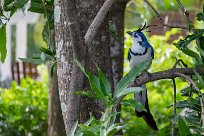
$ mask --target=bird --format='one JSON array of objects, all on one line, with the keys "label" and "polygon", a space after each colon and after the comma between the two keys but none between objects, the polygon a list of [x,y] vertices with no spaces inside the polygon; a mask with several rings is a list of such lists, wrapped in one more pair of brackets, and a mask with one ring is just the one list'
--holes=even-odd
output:
[{"label": "bird", "polygon": [[[143,27],[138,29],[138,30],[131,32],[132,31],[127,31],[128,34],[132,36],[133,42],[132,46],[129,48],[128,53],[128,57],[130,69],[131,69],[135,66],[145,61],[149,61],[149,65],[145,71],[147,72],[147,71],[150,67],[152,63],[152,59],[154,59],[154,50],[152,46],[150,44],[145,36],[142,31],[150,26],[146,26],[146,22]],[[134,94],[135,100],[139,102],[145,107],[146,111],[136,108],[135,109],[135,113],[137,117],[143,117],[143,118],[148,126],[153,130],[157,131],[158,129],[156,122],[151,114],[148,102],[147,93],[147,89],[145,84],[139,86],[145,89],[144,90],[138,93],[136,93]]]}]

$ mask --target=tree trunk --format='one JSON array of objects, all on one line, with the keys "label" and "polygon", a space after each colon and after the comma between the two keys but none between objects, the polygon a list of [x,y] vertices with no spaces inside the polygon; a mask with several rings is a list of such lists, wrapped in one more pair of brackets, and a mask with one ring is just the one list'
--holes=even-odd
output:
[{"label": "tree trunk", "polygon": [[[113,83],[112,72],[111,60],[110,55],[110,46],[109,42],[110,36],[108,30],[109,25],[108,22],[108,18],[107,16],[98,31],[96,36],[91,43],[91,44],[87,45],[86,66],[85,64],[86,69],[92,73],[97,74],[96,64],[101,68],[110,81],[112,83]],[[105,1],[106,0],[77,0],[77,8],[79,12],[80,10],[79,16],[80,20],[80,29],[82,33],[83,37],[84,36],[94,18]],[[80,113],[80,122],[84,122],[88,119],[90,112],[97,118],[100,118],[101,114],[101,111],[105,110],[104,109],[104,108],[100,101],[95,101],[91,99],[88,99],[83,97],[80,104],[81,108]],[[90,88],[87,80],[85,80],[83,87],[86,88]]]},{"label": "tree trunk", "polygon": [[[111,51],[112,69],[113,72],[114,88],[116,85],[120,80],[123,76],[123,70],[124,52],[124,15],[127,1],[122,0],[118,0],[113,6],[111,10],[109,16],[110,21],[111,19],[110,28],[110,43]],[[118,114],[116,120],[116,122],[120,122],[120,114]],[[118,135],[122,135],[122,130],[117,133]],[[119,112],[121,111],[121,107],[120,107],[116,110]]]},{"label": "tree trunk", "polygon": [[[89,88],[88,80],[84,78],[83,75],[73,63],[73,60],[76,59],[80,61],[85,66],[87,70],[93,73],[96,73],[96,68],[95,63],[99,65],[108,77],[113,84],[112,75],[112,71],[110,53],[108,26],[108,19],[106,18],[99,31],[96,37],[90,45],[84,45],[84,36],[91,22],[94,18],[97,13],[105,0],[68,0],[66,1],[60,0],[55,3],[55,33],[56,31],[55,39],[56,43],[57,65],[57,70],[60,100],[67,135],[69,135],[71,127],[79,118],[81,123],[87,120],[90,112],[96,113],[95,115],[99,117],[100,115],[98,111],[103,109],[103,106],[98,102],[91,100],[87,98],[81,98],[81,101],[79,96],[73,94],[73,92],[83,89]],[[80,106],[78,105],[80,100]]]},{"label": "tree trunk", "polygon": [[124,52],[124,17],[125,9],[127,1],[123,0],[118,0],[113,6],[111,10],[109,15],[109,19],[111,20],[110,28],[111,33],[110,40],[111,52],[112,66],[113,70],[114,86],[115,86],[122,77],[123,75],[123,70]]},{"label": "tree trunk", "polygon": [[[52,77],[50,75],[49,80],[49,93],[48,116],[48,136],[66,136],[66,134],[63,120],[61,107],[60,106],[60,102],[58,88],[57,78],[57,74],[55,71]],[[48,67],[48,71],[49,70],[51,65],[49,63]]]}]

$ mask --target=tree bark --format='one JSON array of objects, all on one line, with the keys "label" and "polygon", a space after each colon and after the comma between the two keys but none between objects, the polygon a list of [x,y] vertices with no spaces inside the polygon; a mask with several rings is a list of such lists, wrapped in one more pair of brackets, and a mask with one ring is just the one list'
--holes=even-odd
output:
[{"label": "tree bark", "polygon": [[[111,55],[112,67],[114,84],[114,88],[123,76],[123,72],[124,54],[124,17],[125,9],[127,1],[122,0],[118,0],[113,6],[109,14],[109,18],[111,22],[109,27],[110,35],[110,44],[109,42],[111,49]],[[120,114],[118,114],[116,120],[116,122],[120,122]],[[119,113],[121,110],[121,106],[119,106],[117,110]],[[122,130],[117,133],[119,135],[123,135]]]},{"label": "tree bark", "polygon": [[[66,136],[66,134],[63,120],[61,107],[60,106],[59,92],[58,91],[57,75],[56,70],[51,78],[51,75],[49,78],[49,102],[48,107],[48,136]],[[51,65],[49,63],[48,66],[48,70],[49,70]]]},{"label": "tree bark", "polygon": [[[109,25],[108,22],[108,17],[106,16],[101,26],[100,26],[95,38],[87,45],[87,49],[86,64],[85,66],[88,71],[95,74],[97,73],[96,64],[101,68],[110,81],[112,83],[113,83],[112,72],[111,60],[110,55],[110,49],[109,40],[110,36],[108,30]],[[97,14],[101,7],[105,1],[106,0],[77,0],[77,8],[79,12],[80,24],[80,28],[82,35],[85,35],[91,23]],[[80,107],[80,122],[84,122],[89,118],[89,114],[92,113],[96,118],[100,118],[100,113],[104,108],[100,101],[96,101],[91,99],[88,99],[83,97],[81,100]],[[90,88],[87,80],[86,78],[84,83],[83,88]]]},{"label": "tree bark", "polygon": [[95,16],[104,2],[104,0],[68,0],[66,1],[60,0],[55,2],[55,35],[57,63],[57,71],[59,90],[61,107],[66,130],[66,134],[69,136],[70,130],[73,125],[78,119],[82,122],[85,122],[88,118],[91,111],[96,117],[100,117],[99,111],[103,110],[103,106],[100,102],[88,99],[89,98],[81,98],[77,95],[74,95],[73,92],[83,89],[89,88],[89,84],[87,79],[83,78],[83,74],[79,70],[73,63],[73,60],[76,59],[80,61],[84,65],[87,70],[93,73],[96,73],[96,68],[95,64],[98,64],[102,69],[113,84],[112,75],[112,71],[110,53],[109,39],[108,26],[108,18],[106,17],[95,39],[88,45],[85,44],[83,38],[86,32]]},{"label": "tree bark", "polygon": [[122,77],[123,75],[123,71],[124,53],[124,17],[125,9],[127,1],[123,0],[118,0],[113,6],[109,14],[109,18],[111,22],[110,26],[113,31],[111,31],[110,36],[111,55],[112,62],[113,76],[114,82],[114,86],[117,84]]}]

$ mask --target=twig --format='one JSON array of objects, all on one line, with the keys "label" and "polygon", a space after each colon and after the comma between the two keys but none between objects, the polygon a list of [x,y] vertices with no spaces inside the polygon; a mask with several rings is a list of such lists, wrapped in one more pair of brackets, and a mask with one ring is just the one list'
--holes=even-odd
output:
[{"label": "twig", "polygon": [[177,68],[175,67],[181,62],[184,67],[188,67],[186,63],[184,63],[184,61],[182,59],[178,59],[175,63],[173,67],[173,68]]},{"label": "twig", "polygon": [[177,0],[177,2],[181,9],[184,15],[185,15],[186,10],[185,9],[180,1],[181,0]]},{"label": "twig", "polygon": [[[196,74],[194,72],[194,68],[199,74],[204,75],[204,67],[195,67],[193,68],[175,68],[167,70],[154,73],[150,74],[151,73],[141,75],[142,76],[137,77],[136,82],[132,83],[130,83],[128,87],[136,87],[146,83],[159,80],[164,79],[170,79],[178,77],[182,77],[186,79],[192,83],[193,87],[196,88],[197,91],[198,89],[194,82],[190,77],[186,76],[187,75],[192,75]],[[120,104],[120,103],[124,98],[126,96],[121,96],[117,101],[113,108],[113,110],[117,109],[117,108]],[[151,75],[151,78],[149,78],[149,74]]]},{"label": "twig", "polygon": [[204,131],[203,132],[204,126],[204,101],[203,94],[200,99],[201,107],[201,120],[202,128],[201,126],[202,130],[202,135]]},{"label": "twig", "polygon": [[195,90],[199,91],[199,89],[196,85],[194,81],[188,76],[184,74],[180,73],[174,73],[177,75],[183,78],[189,82],[189,84],[191,84],[194,88]]},{"label": "twig", "polygon": [[185,21],[186,19],[186,24],[188,27],[188,29],[189,31],[194,30],[194,26],[190,19],[189,20],[189,15],[190,13],[186,10],[185,9],[181,2],[179,1],[181,0],[177,0],[177,2],[179,6],[182,11]]},{"label": "twig", "polygon": [[156,14],[158,18],[162,18],[161,17],[159,13],[151,4],[148,0],[144,0],[152,9]]},{"label": "twig", "polygon": [[108,12],[112,6],[113,4],[116,0],[106,0],[105,2],[99,11],[91,24],[86,33],[84,39],[85,37],[85,43],[88,44],[92,41],[96,34],[98,29],[102,23]]},{"label": "twig", "polygon": [[[176,114],[176,83],[174,78],[171,80],[173,81],[174,89],[174,106],[173,104],[174,112],[174,118],[172,120],[172,131],[171,136],[174,136],[175,132],[175,123],[174,125]],[[179,62],[178,60],[177,62]]]},{"label": "twig", "polygon": [[144,0],[149,6],[149,7],[153,8],[152,9],[155,13],[159,19],[160,24],[167,27],[172,28],[178,28],[187,30],[188,28],[184,26],[178,26],[174,25],[164,24],[161,16],[159,13],[152,5],[148,0]]}]

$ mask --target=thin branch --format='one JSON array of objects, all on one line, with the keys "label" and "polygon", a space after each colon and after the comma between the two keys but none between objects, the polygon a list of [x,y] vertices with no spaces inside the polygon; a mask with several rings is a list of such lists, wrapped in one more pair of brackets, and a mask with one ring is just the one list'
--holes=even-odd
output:
[{"label": "thin branch", "polygon": [[148,0],[144,0],[152,9],[156,14],[158,18],[162,18],[161,17],[159,13],[151,4]]},{"label": "thin branch", "polygon": [[98,29],[102,23],[108,12],[112,6],[113,4],[116,0],[106,0],[105,2],[99,11],[91,24],[86,33],[84,39],[85,37],[85,43],[87,44],[91,43],[91,42],[96,35],[96,34],[98,30]]},{"label": "thin branch", "polygon": [[185,9],[180,1],[181,0],[176,0],[182,11],[185,16],[186,9],[185,11]]},{"label": "thin branch", "polygon": [[[171,80],[173,81],[174,91],[174,106],[173,104],[174,112],[174,118],[172,120],[172,127],[171,136],[174,136],[175,132],[175,125],[174,121],[175,123],[176,111],[176,83],[174,78]],[[178,60],[177,62],[179,62]]]},{"label": "thin branch", "polygon": [[[170,79],[178,77],[183,77],[183,78],[185,77],[186,78],[187,76],[188,82],[189,80],[191,84],[192,82],[193,87],[197,89],[196,90],[198,89],[194,82],[193,83],[192,79],[190,80],[188,76],[185,75],[195,75],[194,70],[196,70],[199,74],[204,75],[204,67],[194,67],[192,68],[175,68],[163,71],[152,73],[144,74],[140,76],[136,79],[136,82],[132,83],[130,83],[128,87],[136,87],[146,83],[159,80],[164,79]],[[121,101],[123,100],[125,96],[121,96],[117,101],[113,108],[114,111],[118,106],[119,106]],[[151,76],[151,78],[148,77]]]},{"label": "thin branch", "polygon": [[180,76],[176,74],[179,73],[181,73],[185,75],[194,75],[194,70],[193,72],[194,68],[198,73],[202,75],[203,73],[204,75],[204,67],[194,67],[192,68],[175,68],[163,71],[157,72],[151,74],[151,78],[150,79],[148,74],[145,74],[141,76],[136,79],[136,83],[131,85],[131,87],[135,86],[139,86],[146,83],[158,80],[165,79],[170,79],[175,78]]},{"label": "thin branch", "polygon": [[[204,132],[203,130],[204,129],[204,98],[203,98],[203,95],[201,96],[201,98],[200,98],[200,103],[201,103],[201,124],[202,124],[202,127],[201,127],[202,128],[202,132]],[[202,134],[203,134],[203,133]]]},{"label": "thin branch", "polygon": [[160,24],[162,24],[164,26],[171,28],[178,28],[187,30],[188,28],[184,26],[178,25],[174,25],[164,24],[162,20],[159,20]]},{"label": "thin branch", "polygon": [[187,30],[188,28],[184,26],[181,26],[171,25],[163,23],[163,21],[161,15],[159,13],[152,5],[148,0],[144,0],[148,5],[155,13],[159,19],[160,24],[167,27],[172,28],[178,28]]},{"label": "thin branch", "polygon": [[189,84],[193,86],[195,90],[199,91],[199,89],[193,80],[188,76],[182,73],[177,73],[175,74],[183,78],[189,82]]},{"label": "thin branch", "polygon": [[178,59],[174,65],[173,68],[177,68],[175,67],[181,62],[184,67],[188,67],[186,63],[184,63],[184,62],[182,59]]}]

